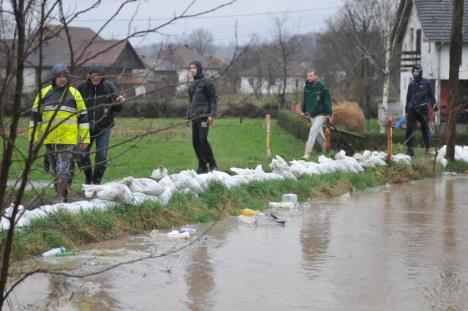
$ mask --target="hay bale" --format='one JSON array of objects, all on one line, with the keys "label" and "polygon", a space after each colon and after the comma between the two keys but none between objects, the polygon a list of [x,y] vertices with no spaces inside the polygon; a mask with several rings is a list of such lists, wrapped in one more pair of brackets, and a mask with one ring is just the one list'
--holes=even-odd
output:
[{"label": "hay bale", "polygon": [[333,120],[334,124],[339,125],[344,125],[347,130],[354,132],[360,133],[365,132],[366,128],[366,120],[364,114],[362,110],[357,103],[353,102],[344,101],[337,104],[333,105]]}]

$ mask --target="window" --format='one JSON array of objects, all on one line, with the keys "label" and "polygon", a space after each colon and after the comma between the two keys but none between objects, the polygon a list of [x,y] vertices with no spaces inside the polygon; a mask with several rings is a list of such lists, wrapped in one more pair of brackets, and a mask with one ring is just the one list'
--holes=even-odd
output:
[{"label": "window", "polygon": [[416,51],[419,53],[421,53],[421,48],[422,34],[421,29],[417,29],[416,34]]},{"label": "window", "polygon": [[414,44],[414,28],[410,28],[410,48],[412,51]]}]

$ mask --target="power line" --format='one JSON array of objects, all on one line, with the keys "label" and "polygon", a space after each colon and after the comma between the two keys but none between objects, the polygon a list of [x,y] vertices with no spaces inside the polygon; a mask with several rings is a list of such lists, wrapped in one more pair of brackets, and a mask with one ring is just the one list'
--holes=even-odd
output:
[{"label": "power line", "polygon": [[[205,19],[224,18],[243,17],[260,16],[280,14],[294,14],[299,13],[320,11],[336,9],[338,7],[334,6],[332,7],[328,7],[311,9],[289,10],[278,11],[266,12],[250,13],[240,14],[222,15],[208,16],[202,16],[192,17],[195,19]],[[149,17],[147,18],[137,18],[133,19],[129,18],[115,19],[111,20],[114,22],[120,22],[141,21],[166,21],[171,19],[174,17],[164,18],[160,17],[154,18]],[[109,19],[78,19],[74,21],[75,23],[82,22],[99,22],[106,21]]]}]

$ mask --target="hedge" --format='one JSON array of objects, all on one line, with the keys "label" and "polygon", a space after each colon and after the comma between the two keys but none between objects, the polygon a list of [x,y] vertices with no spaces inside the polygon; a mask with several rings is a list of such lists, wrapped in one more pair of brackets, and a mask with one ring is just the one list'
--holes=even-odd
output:
[{"label": "hedge", "polygon": [[[347,143],[342,140],[345,139],[356,150],[381,150],[386,148],[386,135],[384,134],[370,132],[361,134],[364,138],[357,138],[350,135],[342,134],[338,134],[333,130],[331,131],[332,147],[334,149],[347,149]],[[277,113],[277,120],[279,125],[288,132],[297,138],[306,141],[309,133],[310,125],[308,121],[300,117],[294,112],[287,110],[282,110]],[[393,132],[393,143],[396,144],[405,142],[405,132],[401,129],[395,129]],[[468,134],[459,134],[456,138],[456,145],[468,145]],[[422,137],[417,132],[415,136],[415,141],[417,145],[423,145]],[[438,145],[443,145],[442,140],[439,136],[434,136],[433,142]]]}]

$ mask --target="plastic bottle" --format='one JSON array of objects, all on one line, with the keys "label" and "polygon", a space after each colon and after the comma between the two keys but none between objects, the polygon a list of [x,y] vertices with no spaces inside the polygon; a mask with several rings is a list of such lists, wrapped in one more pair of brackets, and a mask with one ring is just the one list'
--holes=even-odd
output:
[{"label": "plastic bottle", "polygon": [[269,202],[269,208],[285,208],[294,209],[295,207],[295,205],[291,202]]},{"label": "plastic bottle", "polygon": [[58,248],[54,248],[47,251],[42,254],[43,257],[52,256],[57,255],[57,254],[65,252],[65,248],[64,247],[60,247]]},{"label": "plastic bottle", "polygon": [[60,257],[72,256],[76,255],[75,251],[66,251],[62,252],[55,254],[55,256]]}]

